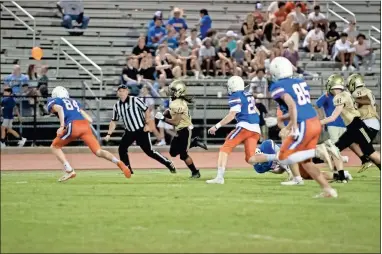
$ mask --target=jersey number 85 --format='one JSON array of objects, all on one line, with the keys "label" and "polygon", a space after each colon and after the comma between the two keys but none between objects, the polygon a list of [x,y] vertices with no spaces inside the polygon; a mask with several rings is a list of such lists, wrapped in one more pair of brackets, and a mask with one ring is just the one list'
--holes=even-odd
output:
[{"label": "jersey number 85", "polygon": [[293,84],[293,86],[292,87],[297,97],[297,103],[302,106],[308,103],[310,104],[311,102],[309,91],[308,91],[305,89],[307,86],[306,82],[304,82],[297,84]]}]

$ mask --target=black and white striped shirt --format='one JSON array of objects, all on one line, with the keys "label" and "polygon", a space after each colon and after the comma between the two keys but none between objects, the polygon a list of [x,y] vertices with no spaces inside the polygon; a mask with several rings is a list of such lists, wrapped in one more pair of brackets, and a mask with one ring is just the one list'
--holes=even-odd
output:
[{"label": "black and white striped shirt", "polygon": [[148,108],[146,104],[139,98],[132,96],[128,96],[124,102],[120,100],[114,105],[113,110],[113,116],[112,121],[117,121],[122,120],[126,131],[133,132],[138,130],[144,128],[145,124],[145,112]]}]

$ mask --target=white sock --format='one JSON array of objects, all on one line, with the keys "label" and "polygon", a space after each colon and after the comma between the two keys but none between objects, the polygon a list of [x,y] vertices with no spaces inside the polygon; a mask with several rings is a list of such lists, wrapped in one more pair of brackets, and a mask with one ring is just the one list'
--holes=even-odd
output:
[{"label": "white sock", "polygon": [[64,162],[64,167],[66,172],[72,172],[73,170],[73,169],[69,163],[70,162],[65,161],[67,162]]},{"label": "white sock", "polygon": [[112,160],[113,163],[117,164],[119,161],[120,160],[115,157],[113,157]]},{"label": "white sock", "polygon": [[218,178],[224,178],[225,168],[223,167],[218,167],[217,179]]},{"label": "white sock", "polygon": [[290,174],[291,176],[291,171],[289,166],[286,166],[285,169],[289,176]]},{"label": "white sock", "polygon": [[269,161],[273,161],[276,160],[277,156],[276,154],[264,154],[267,158],[268,163]]},{"label": "white sock", "polygon": [[298,177],[294,177],[294,181],[298,182],[303,181],[303,180],[301,176],[296,176]]}]

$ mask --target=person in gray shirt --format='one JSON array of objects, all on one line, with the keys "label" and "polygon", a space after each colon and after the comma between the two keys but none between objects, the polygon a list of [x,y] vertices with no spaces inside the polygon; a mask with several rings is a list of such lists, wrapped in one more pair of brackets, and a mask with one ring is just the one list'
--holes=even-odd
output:
[{"label": "person in gray shirt", "polygon": [[182,69],[184,77],[185,76],[187,76],[187,71],[191,70],[193,71],[196,78],[199,78],[200,74],[200,66],[198,61],[196,55],[194,55],[192,50],[189,47],[187,41],[183,40],[179,43],[179,47],[175,50],[175,55],[176,53],[177,57],[181,62]]},{"label": "person in gray shirt", "polygon": [[[240,76],[242,75],[244,70],[246,66],[245,57],[245,52],[243,49],[243,41],[239,40],[240,41],[237,41],[236,47],[232,52],[232,57],[233,61],[234,69],[237,69],[239,73],[237,74]],[[239,70],[238,68],[240,68],[240,72]]]},{"label": "person in gray shirt", "polygon": [[216,68],[215,59],[216,53],[215,49],[212,45],[212,42],[210,38],[205,38],[203,42],[203,46],[200,48],[199,53],[199,61],[202,67],[202,69],[206,69],[207,77],[207,78],[210,77],[210,72],[212,67],[214,77],[216,74]]}]

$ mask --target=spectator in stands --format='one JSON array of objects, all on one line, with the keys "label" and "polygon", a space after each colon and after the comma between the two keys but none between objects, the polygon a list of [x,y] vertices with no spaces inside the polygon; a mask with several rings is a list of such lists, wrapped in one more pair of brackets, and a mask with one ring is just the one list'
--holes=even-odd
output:
[{"label": "spectator in stands", "polygon": [[255,4],[255,9],[252,14],[258,27],[262,29],[265,19],[263,14],[262,11],[263,6],[261,2],[259,1],[258,0]]},{"label": "spectator in stands", "polygon": [[298,24],[300,28],[301,35],[304,35],[304,37],[307,33],[306,29],[307,27],[307,19],[304,13],[302,13],[302,3],[298,3],[296,6],[295,10],[289,14],[293,16],[294,22],[293,24]]},{"label": "spectator in stands", "polygon": [[173,17],[169,19],[167,24],[170,25],[171,25],[175,28],[176,32],[180,32],[181,29],[183,29],[187,30],[188,28],[187,24],[184,18],[182,18],[183,14],[183,12],[180,8],[176,7],[175,7],[173,11]]},{"label": "spectator in stands", "polygon": [[21,112],[20,112],[23,117],[28,117],[33,115],[33,111],[31,105],[35,104],[34,103],[34,98],[35,94],[33,90],[31,89],[27,83],[23,83],[20,92],[19,96],[25,96],[25,97],[21,99]]},{"label": "spectator in stands", "polygon": [[324,29],[325,27],[324,32],[326,29],[328,21],[326,16],[322,13],[320,11],[320,6],[316,5],[315,7],[314,5],[314,12],[311,12],[308,16],[308,27],[307,25],[308,31],[313,29],[317,25],[321,25]]},{"label": "spectator in stands", "polygon": [[325,61],[329,60],[328,53],[327,42],[326,42],[324,33],[318,25],[316,25],[315,29],[308,32],[308,33],[303,43],[303,46],[306,52],[309,52],[311,60],[316,60],[314,52],[315,53],[321,52],[323,59]]},{"label": "spectator in stands", "polygon": [[334,48],[334,52],[333,59],[338,62],[341,62],[342,66],[342,71],[346,71],[347,67],[346,63],[348,63],[350,72],[356,70],[353,66],[352,67],[355,53],[355,48],[354,48],[352,43],[348,40],[348,35],[345,33],[341,33],[340,38],[340,39],[336,41]]},{"label": "spectator in stands", "polygon": [[164,36],[158,43],[159,45],[164,43],[165,40],[166,42],[168,47],[174,50],[178,47],[178,40],[176,31],[174,27],[170,26],[169,26],[167,30],[167,35]]},{"label": "spectator in stands", "polygon": [[[38,77],[36,67],[34,64],[30,64],[28,67],[28,69],[27,74],[29,79],[29,83],[30,85],[35,86],[37,86],[37,81]],[[34,80],[35,82],[35,84],[33,85],[32,84]]]},{"label": "spectator in stands", "polygon": [[84,16],[84,10],[83,1],[81,0],[61,0],[57,3],[57,7],[59,11],[63,16],[62,26],[68,29],[77,28],[86,29],[88,26],[90,18],[86,16]]},{"label": "spectator in stands", "polygon": [[155,59],[155,62],[157,67],[158,73],[166,79],[171,79],[173,78],[172,69],[172,65],[170,64],[177,64],[179,63],[176,58],[172,55],[168,53],[168,48],[166,45],[162,44],[158,47],[159,52]]},{"label": "spectator in stands", "polygon": [[200,36],[202,40],[207,36],[207,32],[211,29],[212,25],[212,21],[209,15],[207,10],[205,9],[201,9],[200,12],[200,20],[198,24],[200,27]]},{"label": "spectator in stands", "polygon": [[278,5],[279,1],[273,1],[273,3],[272,1],[268,7],[267,12],[267,17],[269,18],[273,15],[274,15],[275,12],[278,11]]},{"label": "spectator in stands", "polygon": [[340,39],[340,34],[336,31],[337,27],[336,23],[333,20],[329,25],[329,30],[327,34],[326,35],[326,40],[328,44],[328,50],[329,54],[332,54],[333,50],[333,47],[338,39]]},{"label": "spectator in stands", "polygon": [[281,23],[280,29],[282,33],[286,35],[290,35],[291,33],[293,24],[297,22],[294,21],[294,18],[292,14],[289,14],[284,22]]},{"label": "spectator in stands", "polygon": [[248,13],[246,17],[246,21],[242,23],[241,32],[243,36],[245,36],[250,34],[256,30],[258,29],[257,22],[256,24],[255,18],[252,13]]},{"label": "spectator in stands", "polygon": [[264,44],[267,45],[271,44],[274,40],[274,36],[276,35],[276,17],[273,15],[271,15],[269,21],[265,23],[265,24],[263,28],[264,40]]},{"label": "spectator in stands", "polygon": [[227,47],[230,51],[231,55],[232,53],[232,52],[236,47],[236,42],[237,34],[230,30],[226,32],[227,43]]},{"label": "spectator in stands", "polygon": [[152,85],[155,81],[155,75],[156,69],[153,65],[153,61],[152,56],[151,54],[147,54],[146,56],[142,58],[142,60],[140,64],[140,67],[138,71],[138,75],[140,76],[139,80],[143,81],[141,82],[143,83]]},{"label": "spectator in stands", "polygon": [[147,46],[152,48],[155,50],[158,46],[159,45],[158,43],[166,34],[166,30],[162,25],[162,19],[159,17],[154,17],[154,19],[155,25],[149,29],[148,34],[148,39]]},{"label": "spectator in stands", "polygon": [[263,68],[259,68],[255,71],[255,75],[251,80],[251,85],[250,85],[252,93],[262,93],[265,95],[268,88],[268,82],[265,76],[265,69]]},{"label": "spectator in stands", "polygon": [[252,32],[252,33],[245,37],[244,40],[244,48],[246,56],[246,61],[249,62],[253,59],[256,53],[257,48],[259,48],[262,44],[261,40],[258,37],[256,33],[257,32]]},{"label": "spectator in stands", "polygon": [[230,51],[227,47],[227,38],[222,38],[220,41],[220,46],[217,51],[217,59],[216,64],[217,68],[220,68],[222,73],[224,79],[227,75],[227,72],[229,72],[233,73],[233,64],[231,59],[231,55]]},{"label": "spectator in stands", "polygon": [[210,29],[207,33],[205,38],[203,40],[202,42],[205,42],[203,41],[207,39],[206,38],[209,38],[211,41],[211,45],[216,48],[219,46],[219,41],[216,36],[217,36],[217,31],[214,29]]},{"label": "spectator in stands", "polygon": [[278,4],[278,9],[274,14],[276,18],[276,24],[280,26],[282,22],[284,22],[286,19],[288,14],[285,9],[285,2],[281,1],[279,1]]},{"label": "spectator in stands", "polygon": [[181,63],[182,68],[184,77],[188,76],[187,75],[187,71],[193,70],[191,71],[193,71],[196,78],[199,78],[200,72],[200,68],[199,64],[197,60],[197,56],[196,55],[192,53],[192,51],[189,47],[187,42],[185,41],[181,41],[180,44],[179,48],[174,51],[177,55],[177,56]]},{"label": "spectator in stands", "polygon": [[251,79],[253,79],[253,77],[257,76],[257,70],[259,69],[263,69],[265,68],[264,64],[266,59],[266,53],[262,50],[258,50],[258,51],[256,54],[254,59],[250,62],[250,66],[249,70],[254,72],[248,74],[248,78]]},{"label": "spectator in stands", "polygon": [[211,72],[211,68],[213,72],[213,76],[217,75],[216,74],[216,70],[215,59],[216,53],[215,49],[212,45],[212,42],[210,38],[206,38],[203,43],[203,45],[200,49],[199,54],[200,62],[203,69],[206,69],[206,73],[207,77],[210,77]]},{"label": "spectator in stands", "polygon": [[20,95],[21,91],[22,85],[28,85],[29,81],[28,76],[21,73],[21,69],[19,65],[14,65],[13,68],[12,74],[9,75],[5,77],[4,81],[4,85],[12,88],[12,93],[15,95]]},{"label": "spectator in stands", "polygon": [[[161,19],[162,21],[163,19],[163,13],[160,11],[156,11],[154,14],[154,15],[153,19],[150,20],[148,24],[148,29],[150,29],[150,28],[155,26],[155,18],[157,17]],[[164,24],[161,25],[165,26]]]},{"label": "spectator in stands", "polygon": [[295,48],[294,41],[290,41],[287,49],[283,52],[282,56],[288,59],[293,65],[296,69],[296,72],[302,74],[303,72],[298,65],[299,57],[297,49],[296,51]]},{"label": "spectator in stands", "polygon": [[185,41],[187,42],[189,47],[193,50],[197,50],[197,52],[202,45],[202,42],[200,38],[198,37],[197,36],[197,29],[193,28],[192,30],[191,28],[191,32],[190,36],[187,37]]},{"label": "spectator in stands", "polygon": [[182,79],[182,70],[180,66],[176,66],[172,69],[173,79]]},{"label": "spectator in stands", "polygon": [[137,68],[134,67],[135,63],[134,62],[136,59],[135,60],[133,56],[128,56],[127,58],[127,62],[126,66],[123,70],[121,80],[122,78],[122,83],[128,86],[129,90],[129,94],[133,96],[138,96],[142,87],[140,83],[140,79],[138,77],[138,72]]},{"label": "spectator in stands", "polygon": [[234,68],[238,70],[237,76],[247,75],[245,72],[248,66],[248,65],[245,60],[245,52],[243,49],[243,41],[239,40],[236,44],[236,48],[232,50],[231,54],[233,62]]},{"label": "spectator in stands", "polygon": [[139,63],[141,63],[142,58],[146,57],[147,54],[150,54],[150,48],[146,46],[145,39],[145,38],[141,36],[141,37],[138,38],[138,42],[137,46],[134,47],[132,51],[133,56],[132,57],[136,59],[138,59]]},{"label": "spectator in stands", "polygon": [[355,42],[357,37],[359,33],[356,29],[356,22],[354,21],[350,21],[347,28],[345,28],[343,32],[348,34],[348,40],[352,43],[354,43]]},{"label": "spectator in stands", "polygon": [[356,39],[358,40],[354,43],[355,51],[354,60],[354,64],[357,70],[359,70],[359,65],[361,61],[363,65],[364,63],[365,65],[365,69],[370,72],[372,69],[373,64],[374,66],[376,56],[371,47],[369,41],[366,41],[366,36],[363,34],[359,34]]},{"label": "spectator in stands", "polygon": [[294,49],[294,51],[298,51],[300,38],[300,26],[297,24],[293,24],[292,27],[291,33],[288,37],[287,41],[283,43],[283,48],[287,48],[290,47],[290,44],[293,43]]},{"label": "spectator in stands", "polygon": [[288,1],[285,6],[285,9],[288,14],[296,10],[298,4],[299,6],[300,4],[301,10],[301,11],[303,14],[307,13],[307,8],[306,4],[302,1],[297,1],[291,2],[293,1]]}]

